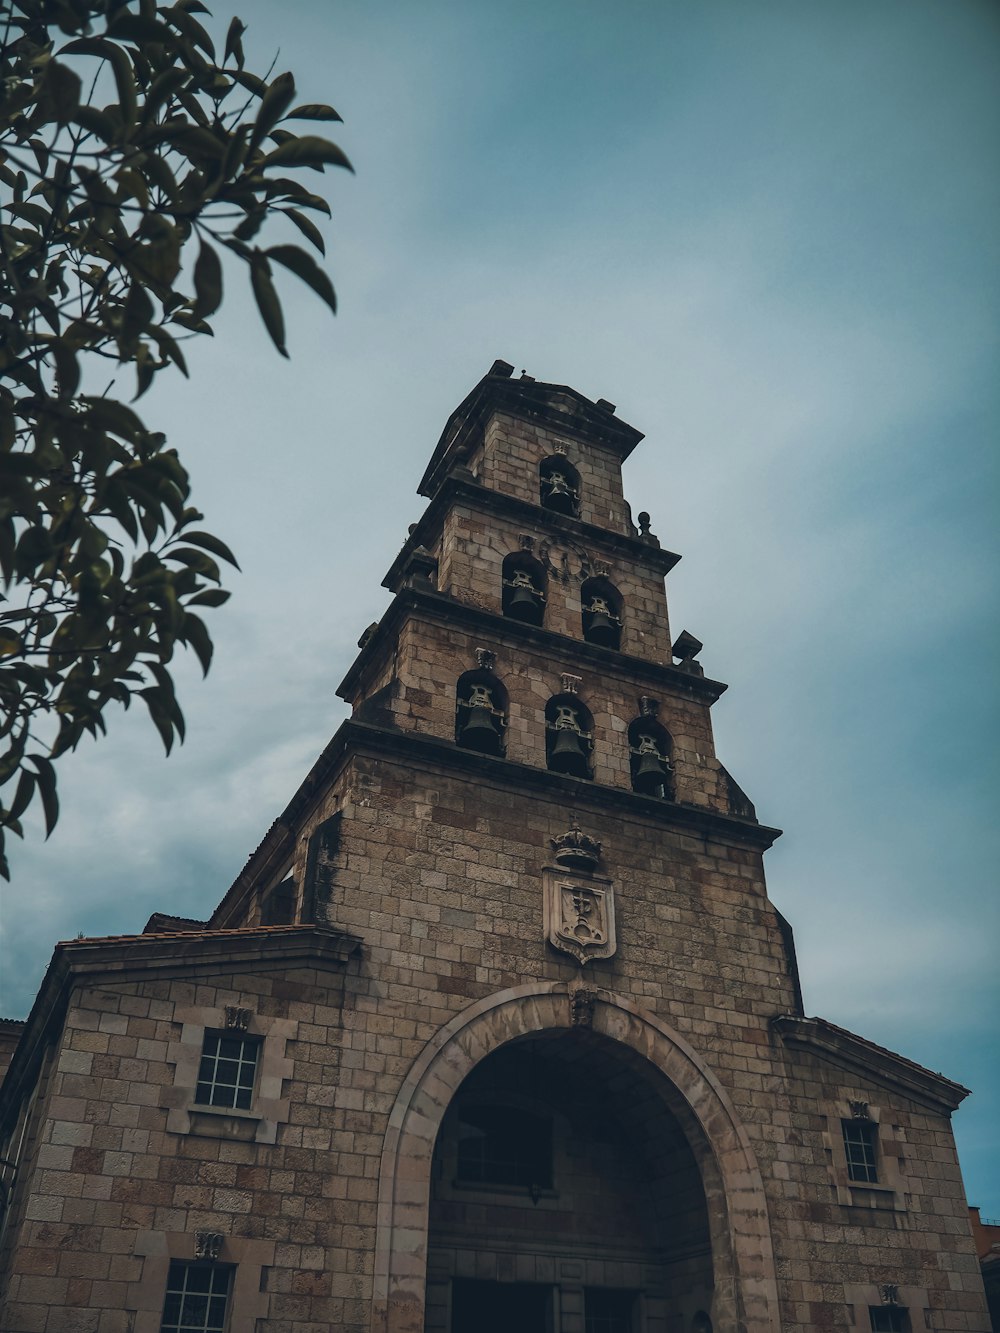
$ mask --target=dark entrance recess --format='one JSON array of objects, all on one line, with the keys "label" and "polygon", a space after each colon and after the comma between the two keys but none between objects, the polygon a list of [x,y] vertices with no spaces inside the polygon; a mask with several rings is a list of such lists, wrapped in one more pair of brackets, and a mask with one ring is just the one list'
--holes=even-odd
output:
[{"label": "dark entrance recess", "polygon": [[553,1327],[552,1312],[552,1288],[544,1285],[455,1279],[452,1288],[452,1314],[451,1333],[550,1333]]}]

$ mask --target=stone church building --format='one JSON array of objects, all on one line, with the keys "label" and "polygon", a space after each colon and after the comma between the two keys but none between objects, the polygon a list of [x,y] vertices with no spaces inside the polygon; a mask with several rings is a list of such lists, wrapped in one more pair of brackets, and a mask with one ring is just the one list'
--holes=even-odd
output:
[{"label": "stone church building", "polygon": [[394,598],[339,688],[353,710],[206,921],[154,914],[143,933],[59,943],[29,1018],[0,1034],[17,1041],[0,1095],[2,1329],[10,1333],[809,1333],[819,1330],[987,1330],[989,1321],[949,1118],[966,1089],[803,1010],[790,928],[767,897],[761,859],[776,837],[716,756],[709,712],[726,687],[703,672],[696,638],[670,633],[663,580],[677,560],[624,502],[620,466],[643,437],[608,402],[522,376],[498,361],[449,419],[419,486],[428,504],[385,577]]}]

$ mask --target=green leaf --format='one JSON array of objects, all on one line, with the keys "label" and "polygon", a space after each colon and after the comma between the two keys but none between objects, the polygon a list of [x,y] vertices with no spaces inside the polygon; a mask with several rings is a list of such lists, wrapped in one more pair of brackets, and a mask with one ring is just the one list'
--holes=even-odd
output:
[{"label": "green leaf", "polygon": [[251,285],[256,302],[267,331],[281,355],[287,358],[288,354],[285,343],[284,321],[280,303],[272,281],[266,260],[260,252],[255,252],[251,259],[250,266]]},{"label": "green leaf", "polygon": [[45,81],[59,125],[65,124],[72,119],[80,104],[82,89],[81,80],[74,70],[55,60],[51,60],[46,70]]},{"label": "green leaf", "polygon": [[306,236],[318,250],[325,257],[325,242],[321,232],[314,222],[295,208],[285,208],[277,210],[288,216],[302,234]]},{"label": "green leaf", "polygon": [[113,42],[99,37],[85,37],[69,42],[60,53],[87,54],[98,56],[106,60],[111,64],[117,88],[121,110],[126,128],[134,122],[137,108],[135,80],[130,60],[124,49]]},{"label": "green leaf", "polygon": [[123,306],[121,337],[126,343],[132,341],[148,328],[154,317],[153,303],[144,287],[138,283],[132,283]]},{"label": "green leaf", "polygon": [[333,121],[342,122],[342,118],[330,105],[309,103],[301,105],[288,112],[286,119],[307,119],[323,121]]},{"label": "green leaf", "polygon": [[244,55],[242,43],[242,37],[246,30],[246,26],[237,16],[231,20],[227,33],[224,52],[224,63],[231,55],[235,56],[238,68],[242,69],[244,64]]},{"label": "green leaf", "polygon": [[341,166],[353,172],[353,167],[341,149],[331,141],[315,135],[304,135],[284,142],[265,156],[264,161],[265,167],[283,164],[299,166],[320,166],[326,164]]},{"label": "green leaf", "polygon": [[255,122],[249,145],[251,152],[259,146],[270,131],[282,117],[294,99],[295,89],[293,76],[289,73],[283,73],[276,78],[264,92]]},{"label": "green leaf", "polygon": [[336,298],[333,286],[327,274],[316,263],[309,254],[297,246],[287,245],[278,245],[270,248],[265,252],[269,258],[281,264],[294,273],[310,286],[326,303],[334,314],[336,312]]},{"label": "green leaf", "polygon": [[196,616],[187,611],[184,618],[182,633],[184,638],[194,650],[202,667],[203,675],[207,675],[211,664],[213,653],[213,644],[204,623]]},{"label": "green leaf", "polygon": [[57,396],[62,399],[72,398],[76,393],[79,386],[80,376],[80,367],[73,349],[63,340],[57,339],[52,342],[51,350],[57,373]]},{"label": "green leaf", "polygon": [[235,557],[228,546],[220,539],[212,534],[202,531],[183,531],[182,538],[184,542],[194,546],[198,546],[216,555],[237,569],[241,568]]},{"label": "green leaf", "polygon": [[56,793],[56,777],[54,767],[48,759],[39,754],[32,754],[27,759],[35,766],[37,773],[37,788],[42,801],[47,837],[51,834],[57,822],[59,813],[59,805]]}]

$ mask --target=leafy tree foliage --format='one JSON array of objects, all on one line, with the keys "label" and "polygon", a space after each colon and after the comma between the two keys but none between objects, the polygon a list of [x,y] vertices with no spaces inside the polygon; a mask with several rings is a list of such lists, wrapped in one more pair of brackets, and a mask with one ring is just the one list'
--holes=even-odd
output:
[{"label": "leafy tree foliage", "polygon": [[213,649],[201,612],[224,602],[219,561],[236,564],[225,543],[201,528],[181,459],[131,406],[168,366],[187,374],[183,343],[212,330],[207,322],[223,301],[223,252],[246,265],[257,306],[274,345],[287,356],[282,310],[273,281],[276,265],[291,271],[335,310],[333,285],[307,249],[287,243],[261,245],[264,225],[283,216],[321,254],[324,241],[311,214],[330,207],[289,170],[350,165],[338,146],[317,134],[291,132],[288,122],[340,120],[328,105],[298,105],[292,74],[257,76],[245,66],[240,19],[231,20],[221,59],[198,15],[208,13],[200,0],[8,0],[0,34],[0,526],[0,873],[8,874],[2,841],[4,829],[22,835],[21,815],[39,797],[49,833],[58,814],[54,762],[88,734],[104,733],[109,706],[142,699],[168,750],[185,732],[169,664],[178,646],[191,647],[207,672]]}]

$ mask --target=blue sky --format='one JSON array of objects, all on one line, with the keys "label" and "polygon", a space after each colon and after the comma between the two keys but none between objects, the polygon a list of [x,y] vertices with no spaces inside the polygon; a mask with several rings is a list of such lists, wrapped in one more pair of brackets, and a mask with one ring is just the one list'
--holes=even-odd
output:
[{"label": "blue sky", "polygon": [[189,742],[167,761],[138,712],[113,720],[110,739],[76,754],[63,775],[64,815],[52,840],[14,848],[14,887],[3,913],[4,1013],[24,1016],[56,938],[139,929],[154,908],[206,916],[345,713],[334,693],[363,629],[386,605],[380,579],[421,507],[414,489],[446,416],[497,357],[616,404],[648,437],[626,467],[626,492],[682,562],[668,580],[673,627],[703,639],[706,670],[732,686],[715,711],[717,750],[767,821],[787,830],[768,859],[770,896],[795,927],[807,1007],[974,1088],[954,1121],[971,1202],[1000,1217],[997,1115],[996,675],[998,402],[1000,9],[970,0],[730,0],[594,3],[297,3],[279,7],[242,5],[250,65],[293,69],[305,100],[330,100],[346,118],[338,135],[358,173],[331,175],[330,267],[342,304],[337,320],[288,278],[289,364],[274,355],[236,272],[215,342],[190,351],[193,377],[146,399],[149,422],[166,429],[195,475],[195,499],[242,558],[232,603],[214,618],[218,660],[207,683],[183,671]]}]

